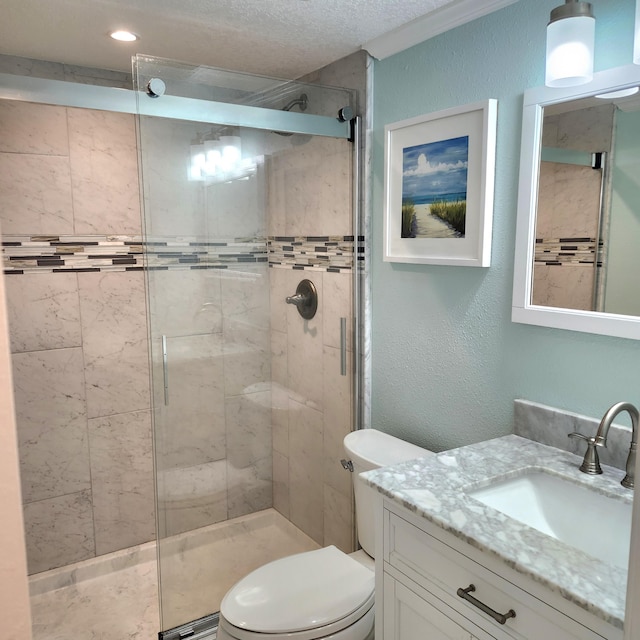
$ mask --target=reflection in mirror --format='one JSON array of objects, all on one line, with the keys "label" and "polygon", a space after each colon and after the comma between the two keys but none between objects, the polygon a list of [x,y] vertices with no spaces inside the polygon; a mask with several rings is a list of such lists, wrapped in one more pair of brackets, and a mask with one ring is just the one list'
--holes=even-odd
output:
[{"label": "reflection in mirror", "polygon": [[627,337],[640,338],[640,160],[640,70],[635,64],[597,73],[593,82],[581,89],[552,90],[546,87],[531,89],[525,93],[514,286],[513,321]]},{"label": "reflection in mirror", "polygon": [[640,212],[640,93],[631,96],[614,99],[589,98],[550,106],[544,109],[541,158],[539,174],[532,304],[546,306],[634,315],[640,315]]}]

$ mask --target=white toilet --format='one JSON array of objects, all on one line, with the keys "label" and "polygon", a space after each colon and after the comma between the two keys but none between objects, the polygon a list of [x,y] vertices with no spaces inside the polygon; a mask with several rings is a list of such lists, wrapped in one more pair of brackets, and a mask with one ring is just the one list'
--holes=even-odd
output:
[{"label": "white toilet", "polygon": [[[329,637],[333,640],[369,640],[373,638],[374,624],[374,575],[371,563],[360,562],[332,546],[294,555],[269,563],[250,573],[230,589],[222,600],[217,638],[221,640],[321,640]],[[376,430],[366,429],[350,433],[344,440],[345,451],[352,463],[358,536],[360,544],[370,557],[374,552],[374,507],[376,491],[364,484],[358,473],[412,459],[433,455],[431,452]]]}]

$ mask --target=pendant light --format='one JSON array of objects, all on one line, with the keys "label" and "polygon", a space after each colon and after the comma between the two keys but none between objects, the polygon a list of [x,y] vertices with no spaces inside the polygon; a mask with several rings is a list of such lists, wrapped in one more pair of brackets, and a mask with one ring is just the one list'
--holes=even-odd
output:
[{"label": "pendant light", "polygon": [[595,21],[591,3],[580,0],[566,0],[565,4],[552,9],[547,29],[546,70],[545,84],[550,87],[568,87],[589,83],[593,77],[593,67],[595,28]]}]

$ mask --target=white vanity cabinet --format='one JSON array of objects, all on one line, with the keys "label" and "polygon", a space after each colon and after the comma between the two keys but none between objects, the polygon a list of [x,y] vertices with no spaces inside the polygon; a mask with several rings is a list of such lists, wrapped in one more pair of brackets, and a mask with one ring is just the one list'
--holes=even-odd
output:
[{"label": "white vanity cabinet", "polygon": [[[377,546],[376,636],[378,640],[468,640],[472,639],[565,640],[622,640],[622,630],[612,626],[524,575],[517,572],[498,559],[480,551],[454,535],[381,496],[382,539]],[[476,599],[475,603],[460,596],[466,595]],[[504,614],[503,625],[497,619]],[[487,606],[482,611],[480,602]]]},{"label": "white vanity cabinet", "polygon": [[[494,638],[436,598],[429,592],[410,580],[392,577],[389,573],[384,574],[384,621],[382,635],[383,639],[394,638],[401,640],[465,640]],[[380,632],[376,631],[377,638]]]}]

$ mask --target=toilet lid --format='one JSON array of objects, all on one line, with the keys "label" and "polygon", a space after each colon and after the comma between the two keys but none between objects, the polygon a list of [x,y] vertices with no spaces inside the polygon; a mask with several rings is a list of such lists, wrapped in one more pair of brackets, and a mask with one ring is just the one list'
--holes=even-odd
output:
[{"label": "toilet lid", "polygon": [[221,615],[233,625],[240,628],[267,633],[288,633],[325,626],[347,616],[359,608],[372,595],[374,588],[374,573],[333,546],[291,556],[272,562],[257,569],[238,582],[224,597],[220,607]]}]

